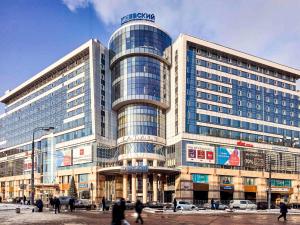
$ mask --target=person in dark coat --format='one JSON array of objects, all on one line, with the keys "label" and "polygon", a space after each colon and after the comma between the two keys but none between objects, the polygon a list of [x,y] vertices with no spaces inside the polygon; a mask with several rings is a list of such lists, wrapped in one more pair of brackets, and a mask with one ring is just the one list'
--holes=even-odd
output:
[{"label": "person in dark coat", "polygon": [[124,198],[121,198],[120,201],[120,208],[121,216],[121,220],[125,220],[125,214],[126,206],[126,202]]},{"label": "person in dark coat", "polygon": [[143,224],[143,220],[141,216],[142,211],[143,207],[143,205],[140,200],[137,200],[135,207],[135,210],[138,215],[138,217],[137,217],[135,222],[138,223],[140,220],[142,225]]},{"label": "person in dark coat", "polygon": [[36,202],[36,205],[38,209],[38,212],[42,212],[43,210],[43,201],[40,199],[39,198]]},{"label": "person in dark coat", "polygon": [[54,208],[54,200],[51,196],[49,199],[49,202],[52,208]]},{"label": "person in dark coat", "polygon": [[24,194],[23,199],[23,203],[25,206],[26,202],[26,196]]},{"label": "person in dark coat", "polygon": [[74,209],[75,211],[75,199],[74,198],[70,198],[69,201],[69,206],[72,213]]},{"label": "person in dark coat", "polygon": [[278,222],[279,220],[279,219],[283,217],[285,222],[287,220],[286,217],[288,210],[287,205],[283,202],[281,202],[280,205],[280,212],[281,214],[278,218]]},{"label": "person in dark coat", "polygon": [[55,197],[54,196],[54,201],[55,215],[57,212],[60,213],[60,202],[59,198]]},{"label": "person in dark coat", "polygon": [[215,209],[215,202],[213,198],[211,200],[211,209]]},{"label": "person in dark coat", "polygon": [[112,225],[121,225],[122,223],[122,217],[121,202],[120,200],[117,200],[115,204],[113,205],[112,210]]},{"label": "person in dark coat", "polygon": [[103,195],[102,202],[102,211],[104,212],[106,209],[106,203],[105,198]]},{"label": "person in dark coat", "polygon": [[176,212],[177,202],[176,198],[174,198],[173,203],[173,208],[174,206],[173,211]]}]

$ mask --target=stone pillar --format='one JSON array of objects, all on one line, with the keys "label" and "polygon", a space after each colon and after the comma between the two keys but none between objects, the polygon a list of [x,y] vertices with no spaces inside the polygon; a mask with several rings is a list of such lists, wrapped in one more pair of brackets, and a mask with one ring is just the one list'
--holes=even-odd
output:
[{"label": "stone pillar", "polygon": [[127,191],[128,189],[128,176],[129,175],[125,174],[123,176],[123,197],[126,201],[128,197]]},{"label": "stone pillar", "polygon": [[136,202],[136,177],[137,179],[136,175],[137,174],[132,174],[132,202]]},{"label": "stone pillar", "polygon": [[212,198],[216,200],[220,200],[220,185],[219,178],[218,176],[214,174],[215,175],[209,175],[209,186],[208,199],[211,200]]},{"label": "stone pillar", "polygon": [[[142,202],[145,203],[147,202],[147,196],[148,192],[147,187],[147,175],[145,172],[143,175],[143,179],[142,177],[143,181],[142,180],[143,184],[142,182],[143,188],[143,195]],[[147,159],[143,159],[143,165],[146,166],[147,164]]]},{"label": "stone pillar", "polygon": [[256,178],[256,184],[257,188],[256,199],[257,202],[263,201],[266,202],[267,200],[267,187],[268,189],[267,179],[263,178]]},{"label": "stone pillar", "polygon": [[239,176],[237,177],[233,177],[234,190],[233,197],[234,200],[240,200],[245,199],[244,188],[243,182],[243,178]]},{"label": "stone pillar", "polygon": [[157,201],[158,199],[158,187],[157,178],[157,174],[153,174],[153,201]]}]

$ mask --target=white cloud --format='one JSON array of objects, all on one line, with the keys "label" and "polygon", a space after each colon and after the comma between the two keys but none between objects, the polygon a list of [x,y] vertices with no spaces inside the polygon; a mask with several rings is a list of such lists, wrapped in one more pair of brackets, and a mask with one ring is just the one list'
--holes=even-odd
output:
[{"label": "white cloud", "polygon": [[115,25],[120,23],[120,18],[128,13],[141,11],[155,13],[157,22],[175,38],[181,33],[185,33],[255,55],[280,63],[293,67],[300,68],[299,54],[300,44],[300,25],[299,27],[300,16],[299,12],[300,6],[300,1],[296,0],[283,1],[281,0],[225,0],[153,0],[149,1],[135,0],[64,0],[64,2],[71,11],[75,11],[78,8],[86,7],[88,3],[93,6],[98,16],[104,24],[108,26]]}]

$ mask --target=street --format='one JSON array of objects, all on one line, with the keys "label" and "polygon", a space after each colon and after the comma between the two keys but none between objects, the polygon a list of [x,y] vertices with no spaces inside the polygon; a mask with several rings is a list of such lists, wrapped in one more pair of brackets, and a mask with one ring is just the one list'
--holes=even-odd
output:
[{"label": "street", "polygon": [[[228,225],[265,225],[288,224],[300,224],[300,215],[288,215],[288,222],[281,221],[277,222],[277,216],[280,214],[273,214],[265,215],[257,213],[258,214],[233,214],[229,213],[209,215],[203,213],[197,214],[191,214],[187,215],[179,212],[175,214],[161,214],[143,213],[144,224],[155,225]],[[72,213],[66,212],[56,215],[52,212],[47,211],[42,213],[32,213],[28,211],[24,211],[17,215],[14,211],[0,211],[0,225],[15,225],[19,224],[34,225],[50,224],[57,225],[111,225],[111,212],[104,213],[97,211],[79,211]],[[131,225],[135,223],[133,216],[134,211],[126,211],[126,218]]]}]

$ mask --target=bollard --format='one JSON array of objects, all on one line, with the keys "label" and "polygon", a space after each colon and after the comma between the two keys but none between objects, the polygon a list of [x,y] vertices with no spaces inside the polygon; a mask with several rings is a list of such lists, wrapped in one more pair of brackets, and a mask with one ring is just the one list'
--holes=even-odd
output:
[{"label": "bollard", "polygon": [[20,208],[17,208],[15,209],[16,213],[20,213]]}]

